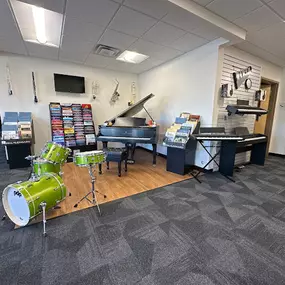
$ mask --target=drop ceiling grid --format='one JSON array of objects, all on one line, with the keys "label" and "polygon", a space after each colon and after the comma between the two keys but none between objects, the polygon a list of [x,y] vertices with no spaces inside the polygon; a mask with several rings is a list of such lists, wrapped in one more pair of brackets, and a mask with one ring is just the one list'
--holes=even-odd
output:
[{"label": "drop ceiling grid", "polygon": [[[252,115],[243,115],[245,116],[234,115],[228,116],[226,109],[227,105],[233,104],[237,104],[237,99],[244,100],[249,100],[249,104],[252,106],[257,106],[257,102],[254,100],[255,92],[260,89],[261,75],[261,67],[252,62],[235,57],[229,54],[224,54],[222,71],[221,84],[229,84],[229,88],[234,85],[232,74],[235,71],[252,66],[253,70],[250,77],[253,82],[252,88],[249,91],[245,90],[244,84],[237,90],[234,89],[234,93],[232,97],[223,98],[219,97],[218,114],[218,126],[225,127],[227,133],[232,133],[234,128],[239,127],[247,127],[250,133],[253,133],[256,116]],[[249,159],[249,153],[241,153],[236,156],[235,164],[241,164],[247,162]]]},{"label": "drop ceiling grid", "polygon": [[[173,50],[173,53],[177,52],[177,56],[170,56],[170,58],[166,57],[164,61],[170,60],[200,46],[210,41],[194,33],[190,33],[187,31],[177,27],[173,25],[162,21],[165,17],[164,13],[160,19],[156,19],[151,16],[144,13],[133,8],[128,6],[128,9],[135,11],[142,14],[142,15],[146,15],[154,20],[155,22],[149,29],[145,30],[145,32],[136,38],[134,42],[128,46],[126,45],[123,49],[132,49],[138,45],[139,41],[143,41],[145,44],[149,43],[149,45],[154,44],[160,46],[163,52],[163,48],[169,49]],[[147,35],[155,30],[159,25],[169,26],[171,30],[172,29],[177,29],[177,32],[181,32],[179,36],[167,42],[166,38],[164,43],[155,41],[153,33],[151,39]],[[180,50],[178,46],[174,47],[174,43],[178,42],[188,35],[195,37],[200,41],[195,45],[187,50],[186,51],[182,44]],[[122,3],[122,4],[105,30],[97,44],[101,43],[102,39],[107,31],[113,31],[124,34],[128,36],[132,36],[126,32],[118,31],[112,29],[112,23],[115,19],[120,10],[124,8],[125,2]],[[87,64],[88,58],[92,54],[92,50],[91,52],[87,57],[84,63]],[[111,67],[113,63],[109,63],[106,67]],[[157,57],[153,60],[160,60],[162,59]],[[112,46],[117,47],[115,43],[113,43]],[[139,53],[141,48],[137,47]],[[117,65],[117,64],[114,59],[114,64]],[[104,43],[108,45],[108,41]],[[140,68],[137,69],[141,70]]]}]

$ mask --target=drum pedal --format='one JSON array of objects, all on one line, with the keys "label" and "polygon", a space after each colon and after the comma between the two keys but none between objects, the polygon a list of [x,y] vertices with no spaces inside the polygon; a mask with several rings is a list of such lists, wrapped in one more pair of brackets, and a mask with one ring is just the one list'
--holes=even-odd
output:
[{"label": "drum pedal", "polygon": [[135,160],[131,159],[128,159],[127,162],[129,164],[135,164]]}]

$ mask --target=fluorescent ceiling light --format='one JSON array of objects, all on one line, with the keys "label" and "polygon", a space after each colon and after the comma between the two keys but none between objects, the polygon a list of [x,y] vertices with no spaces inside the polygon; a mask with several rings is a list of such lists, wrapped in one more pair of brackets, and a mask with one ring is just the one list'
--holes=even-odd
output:
[{"label": "fluorescent ceiling light", "polygon": [[63,20],[63,15],[34,5],[29,4],[16,0],[10,0],[12,9],[18,24],[19,28],[24,40],[30,42],[55,47],[59,47],[60,43],[62,26]]},{"label": "fluorescent ceiling light", "polygon": [[138,64],[142,62],[148,58],[149,58],[149,56],[132,51],[125,50],[121,55],[120,55],[116,58],[117,60],[122,61],[129,63]]},{"label": "fluorescent ceiling light", "polygon": [[45,12],[43,8],[42,7],[32,6],[32,11],[33,15],[34,23],[36,34],[37,40],[40,42],[38,43],[44,44],[47,42],[45,26]]}]

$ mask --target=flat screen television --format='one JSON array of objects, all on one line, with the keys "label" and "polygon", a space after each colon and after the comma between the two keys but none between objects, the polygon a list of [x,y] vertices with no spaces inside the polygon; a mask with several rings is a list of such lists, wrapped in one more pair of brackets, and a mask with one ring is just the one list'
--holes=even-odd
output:
[{"label": "flat screen television", "polygon": [[85,78],[83,77],[74,76],[59,74],[54,74],[55,91],[58,92],[80,93],[85,93]]}]

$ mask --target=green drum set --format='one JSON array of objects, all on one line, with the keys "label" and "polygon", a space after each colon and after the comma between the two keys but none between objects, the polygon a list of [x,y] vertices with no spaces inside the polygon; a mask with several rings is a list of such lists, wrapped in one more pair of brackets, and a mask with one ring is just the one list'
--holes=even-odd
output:
[{"label": "green drum set", "polygon": [[[30,156],[25,158],[31,162],[31,174],[29,180],[24,182],[20,181],[9,185],[4,189],[2,196],[3,206],[8,217],[18,226],[25,226],[35,217],[42,214],[43,230],[43,234],[46,235],[46,211],[60,207],[57,205],[67,197],[67,190],[63,182],[62,175],[63,175],[62,168],[72,150],[63,146],[53,142],[47,142],[41,151],[39,156]],[[94,171],[96,165],[102,165],[106,159],[106,154],[102,151],[87,151],[89,152],[78,153],[74,155],[73,160],[75,165],[88,168],[92,186],[91,191],[73,206],[76,207],[85,199],[97,207],[100,215],[101,213],[96,196],[96,192],[102,194],[95,189],[95,178]],[[92,201],[87,197],[92,193]]]},{"label": "green drum set", "polygon": [[33,156],[26,157],[26,159],[31,161],[31,166],[32,170],[29,180],[24,182],[20,181],[16,183],[7,186],[3,191],[2,198],[3,206],[8,217],[18,226],[25,226],[35,217],[42,213],[43,217],[43,232],[46,236],[46,211],[56,207],[60,202],[66,198],[67,194],[67,190],[63,183],[61,167],[66,161],[71,151],[70,149],[53,142],[48,142],[42,150],[39,157]]}]

